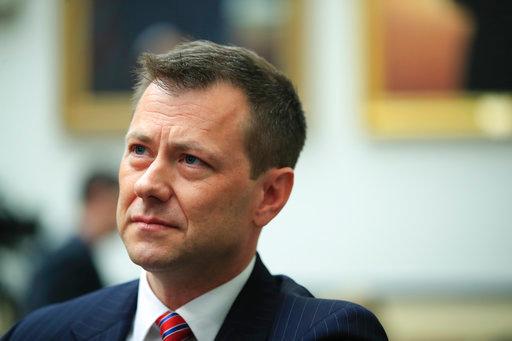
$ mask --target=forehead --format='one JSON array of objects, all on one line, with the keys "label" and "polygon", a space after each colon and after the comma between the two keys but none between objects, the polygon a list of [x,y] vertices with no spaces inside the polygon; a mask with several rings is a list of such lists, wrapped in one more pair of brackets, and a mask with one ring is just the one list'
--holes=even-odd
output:
[{"label": "forehead", "polygon": [[184,90],[172,94],[154,82],[146,89],[138,103],[132,121],[131,128],[137,126],[154,125],[180,127],[187,127],[206,131],[215,132],[230,130],[239,130],[246,126],[249,115],[249,110],[246,97],[241,90],[227,83],[217,83],[205,89]]}]

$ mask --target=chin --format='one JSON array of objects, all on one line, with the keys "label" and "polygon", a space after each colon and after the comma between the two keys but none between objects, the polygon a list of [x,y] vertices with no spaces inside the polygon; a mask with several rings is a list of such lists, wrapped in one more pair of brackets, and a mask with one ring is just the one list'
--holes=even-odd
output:
[{"label": "chin", "polygon": [[177,256],[170,254],[167,249],[166,252],[162,252],[161,248],[153,248],[147,245],[140,245],[140,244],[134,247],[128,248],[128,254],[133,263],[137,264],[145,270],[151,272],[157,272],[167,270],[173,267],[175,267],[178,262]]}]

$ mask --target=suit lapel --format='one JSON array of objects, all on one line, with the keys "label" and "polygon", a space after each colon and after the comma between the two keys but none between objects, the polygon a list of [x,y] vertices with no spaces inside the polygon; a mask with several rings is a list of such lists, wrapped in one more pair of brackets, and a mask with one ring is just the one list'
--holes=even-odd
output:
[{"label": "suit lapel", "polygon": [[106,297],[95,306],[91,308],[90,313],[86,314],[83,319],[77,321],[71,326],[71,330],[77,340],[124,340],[128,333],[132,323],[136,307],[136,301],[138,289],[138,281],[133,281],[124,286],[120,287],[113,295]]},{"label": "suit lapel", "polygon": [[279,284],[271,275],[261,261],[259,255],[257,255],[255,266],[247,282],[233,304],[220,330],[216,337],[216,340],[266,340],[270,332],[279,301]]},{"label": "suit lapel", "polygon": [[[247,282],[233,304],[215,340],[266,340],[270,334],[279,301],[279,282],[272,277],[257,254],[255,266]],[[136,308],[138,281],[133,281],[122,287],[112,295],[104,298],[101,302],[91,308],[90,313],[85,314],[83,319],[75,322],[71,327],[71,331],[77,340],[125,340],[133,321]]]}]

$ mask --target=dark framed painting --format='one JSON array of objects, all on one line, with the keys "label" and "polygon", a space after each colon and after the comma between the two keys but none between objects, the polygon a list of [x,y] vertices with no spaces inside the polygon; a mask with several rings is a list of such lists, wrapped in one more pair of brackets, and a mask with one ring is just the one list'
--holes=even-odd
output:
[{"label": "dark framed painting", "polygon": [[133,71],[138,57],[143,52],[164,53],[181,41],[203,39],[225,44],[232,44],[246,47],[255,51],[269,60],[287,73],[296,84],[300,83],[301,29],[302,0],[218,0],[214,1],[194,0],[156,0],[149,2],[134,0],[62,0],[63,6],[63,106],[63,116],[67,127],[72,131],[80,133],[95,132],[123,132],[128,125],[132,111],[130,98],[135,79]]},{"label": "dark framed painting", "polygon": [[366,123],[373,136],[385,138],[442,138],[473,137],[510,138],[512,134],[512,22],[512,1],[462,0],[365,0],[364,7],[366,30],[368,75],[367,80]]}]

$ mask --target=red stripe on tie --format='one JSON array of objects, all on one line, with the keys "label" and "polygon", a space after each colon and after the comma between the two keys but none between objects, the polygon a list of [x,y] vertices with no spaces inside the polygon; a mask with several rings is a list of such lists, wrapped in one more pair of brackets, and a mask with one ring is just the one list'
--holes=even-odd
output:
[{"label": "red stripe on tie", "polygon": [[167,341],[183,341],[191,337],[193,334],[190,328],[182,317],[175,313],[169,311],[159,316],[155,323],[160,329],[160,333],[162,340]]}]

